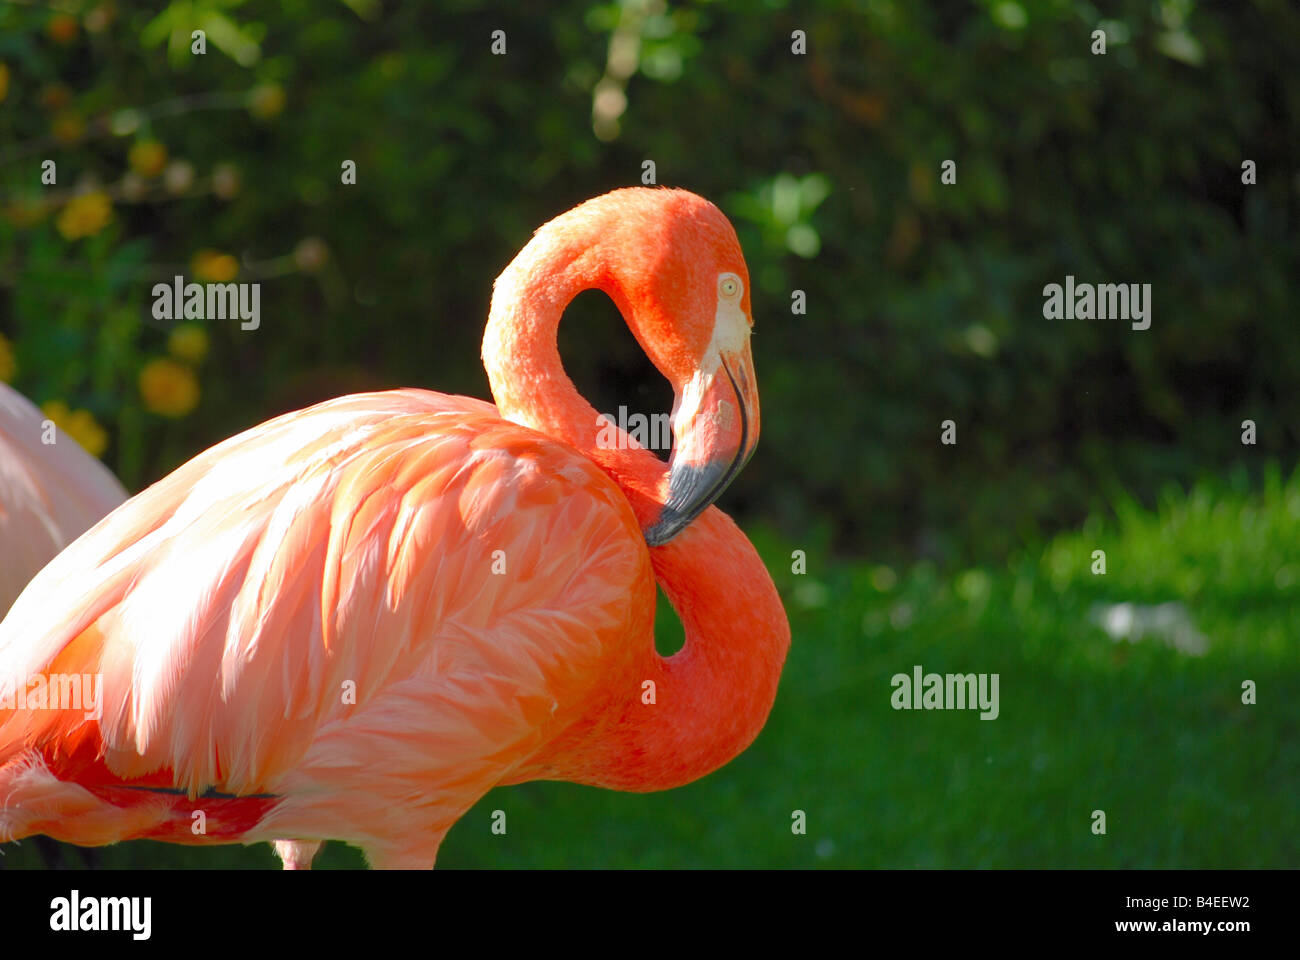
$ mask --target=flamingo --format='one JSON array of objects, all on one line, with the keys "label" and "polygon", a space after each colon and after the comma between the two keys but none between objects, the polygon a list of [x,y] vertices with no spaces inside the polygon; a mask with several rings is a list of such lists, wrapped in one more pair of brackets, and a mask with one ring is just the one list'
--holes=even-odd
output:
[{"label": "flamingo", "polygon": [[0,618],[5,614],[24,587],[55,554],[126,499],[126,493],[109,470],[79,446],[70,436],[52,429],[44,415],[22,395],[0,381]]},{"label": "flamingo", "polygon": [[[40,833],[83,846],[143,838],[190,844],[273,842],[287,869],[307,867],[324,839],[358,845],[373,868],[431,868],[446,831],[490,788],[538,779],[563,780],[627,791],[663,790],[695,780],[727,762],[754,741],[772,706],[791,634],[779,594],[750,541],[713,503],[751,455],[759,434],[747,270],[735,231],[716,206],[686,190],[629,187],[589,200],[541,227],[496,281],[481,353],[496,404],[415,389],[346,396],[271,420],[205,451],[118,509],[44,568],[0,626],[0,699],[16,703],[22,677],[102,676],[95,709],[0,709],[0,840]],[[674,449],[667,465],[623,432],[615,443],[597,441],[608,427],[565,375],[555,340],[563,309],[579,292],[595,288],[609,294],[649,358],[674,387]],[[686,628],[685,646],[665,659],[653,647],[656,582]]]}]

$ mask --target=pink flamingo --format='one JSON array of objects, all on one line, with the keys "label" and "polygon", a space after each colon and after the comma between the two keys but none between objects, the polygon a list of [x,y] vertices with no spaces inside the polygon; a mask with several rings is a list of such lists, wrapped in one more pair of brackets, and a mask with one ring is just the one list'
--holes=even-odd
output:
[{"label": "pink flamingo", "polygon": [[[633,188],[592,199],[542,227],[496,282],[482,353],[497,405],[413,389],[345,397],[271,420],[206,451],[119,509],[45,568],[0,626],[0,703],[25,678],[102,674],[102,694],[93,710],[0,710],[0,837],[40,833],[85,846],[147,837],[180,843],[274,842],[287,868],[307,867],[324,838],[357,844],[376,868],[431,868],[445,831],[489,788],[536,779],[560,779],[635,792],[684,785],[724,764],[752,742],[768,716],[789,642],[789,624],[771,579],[748,539],[711,503],[751,455],[759,431],[746,266],[734,231],[716,206],[684,190]],[[675,392],[673,456],[666,465],[623,433],[615,445],[598,443],[602,422],[564,373],[555,341],[562,310],[580,291],[605,290]],[[687,643],[669,659],[657,655],[652,636],[657,580],[683,621]]]},{"label": "pink flamingo", "polygon": [[84,451],[72,438],[57,431],[34,405],[4,383],[0,383],[0,618],[5,614],[24,587],[53,556],[127,498],[126,492],[105,466]]}]

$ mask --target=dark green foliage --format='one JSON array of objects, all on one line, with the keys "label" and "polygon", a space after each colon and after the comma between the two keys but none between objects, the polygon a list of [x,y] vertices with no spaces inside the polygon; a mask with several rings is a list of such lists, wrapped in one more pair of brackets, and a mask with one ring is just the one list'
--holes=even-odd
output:
[{"label": "dark green foliage", "polygon": [[[648,19],[619,139],[604,144],[592,134],[592,89],[602,77],[620,6],[393,5],[367,23],[368,4],[221,4],[222,16],[260,45],[260,60],[242,67],[212,42],[205,57],[167,53],[166,23],[129,4],[106,29],[58,45],[47,34],[50,10],[10,5],[0,12],[0,57],[12,74],[3,115],[5,197],[38,194],[39,159],[57,158],[63,191],[86,179],[117,184],[132,140],[155,137],[205,179],[220,162],[236,166],[244,184],[233,201],[197,196],[116,206],[114,223],[96,238],[67,244],[46,221],[24,229],[0,219],[0,331],[16,340],[20,390],[92,410],[111,430],[108,462],[139,487],[210,443],[283,410],[348,390],[408,384],[485,395],[477,348],[493,278],[539,223],[588,196],[639,180],[642,160],[654,159],[660,182],[688,186],[718,201],[738,224],[756,284],[756,355],[764,404],[763,447],[727,500],[739,515],[773,518],[794,538],[833,516],[836,547],[874,556],[922,552],[948,563],[1001,556],[1026,536],[1081,518],[1103,488],[1119,483],[1147,500],[1160,483],[1271,455],[1294,462],[1300,369],[1295,311],[1299,74],[1291,68],[1300,15],[1287,3],[1130,2],[1096,12],[1088,3],[684,4]],[[283,267],[245,270],[240,279],[263,279],[264,330],[213,329],[199,410],[178,426],[140,412],[133,376],[145,357],[162,351],[167,331],[148,314],[149,288],[208,246],[257,264],[285,257],[307,236],[324,238],[332,258],[318,275]],[[1044,321],[1041,289],[1071,273],[1081,280],[1152,283],[1153,327],[1134,333],[1121,321]],[[597,328],[593,338],[567,338],[566,355],[612,403],[662,398],[652,370],[627,360]],[[260,120],[241,106],[250,89],[282,87],[284,112]],[[89,123],[80,143],[45,145],[54,116],[71,111]],[[200,98],[147,113],[135,133],[113,136],[113,117],[183,97]],[[72,94],[62,111],[42,106],[56,81]],[[1240,446],[1240,421],[1258,421],[1259,447]],[[958,449],[936,442],[944,419],[958,423]],[[790,316],[791,290],[807,291],[808,315]],[[338,183],[342,159],[357,161],[357,186]],[[1108,29],[1108,54],[1092,56],[1090,32]],[[490,32],[507,31],[507,56],[489,54]],[[792,30],[807,31],[808,55],[790,53]],[[938,182],[943,160],[957,161],[957,185]],[[1244,159],[1256,161],[1258,185],[1241,185]]]}]

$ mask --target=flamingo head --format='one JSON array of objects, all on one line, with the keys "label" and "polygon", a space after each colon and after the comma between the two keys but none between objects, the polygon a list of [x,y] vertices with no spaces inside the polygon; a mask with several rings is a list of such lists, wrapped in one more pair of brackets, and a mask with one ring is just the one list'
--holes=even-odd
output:
[{"label": "flamingo head", "polygon": [[[501,416],[582,444],[589,428],[588,405],[569,429],[563,417],[548,417],[538,404],[538,385],[556,381],[547,366],[560,364],[554,332],[565,306],[584,289],[602,289],[614,301],[643,350],[675,390],[672,424],[675,445],[666,470],[637,459],[638,498],[633,502],[649,546],[666,544],[712,504],[751,457],[759,436],[759,406],[749,341],[752,324],[748,271],[733,227],[717,206],[686,190],[637,187],[621,189],[587,201],[545,224],[496,281],[482,355]],[[563,413],[563,401],[552,402]]]},{"label": "flamingo head", "polygon": [[652,547],[667,543],[713,503],[746,464],[755,449],[759,434],[759,403],[750,345],[752,319],[748,271],[733,227],[717,206],[686,190],[629,187],[591,202],[606,202],[614,215],[606,218],[602,240],[608,273],[604,287],[618,305],[642,348],[673,387],[675,398],[671,421],[675,440],[662,491],[662,506],[658,516],[644,529],[645,541]]}]

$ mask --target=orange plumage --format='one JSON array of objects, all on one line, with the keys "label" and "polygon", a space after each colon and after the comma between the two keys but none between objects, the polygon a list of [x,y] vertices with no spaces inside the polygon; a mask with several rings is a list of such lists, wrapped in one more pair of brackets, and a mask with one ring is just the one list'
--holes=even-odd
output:
[{"label": "orange plumage", "polygon": [[[750,743],[768,714],[790,637],[773,583],[745,536],[710,504],[747,458],[757,438],[757,400],[748,346],[747,274],[731,227],[712,205],[684,191],[632,189],[592,200],[543,227],[498,281],[483,351],[498,406],[416,389],[349,396],[277,418],[211,448],[124,505],[48,564],[0,626],[0,706],[28,677],[102,676],[96,710],[0,708],[0,838],[42,833],[83,845],[149,837],[184,843],[275,841],[288,866],[306,866],[321,839],[359,844],[375,867],[429,867],[448,828],[485,792],[498,784],[557,778],[635,791],[675,787],[717,768]],[[563,306],[590,286],[609,291],[643,346],[676,388],[676,451],[667,466],[624,434],[614,450],[598,445],[596,416],[565,376],[554,345]],[[666,660],[653,649],[656,580],[684,621],[686,646]],[[192,832],[198,810],[206,832]]]}]

